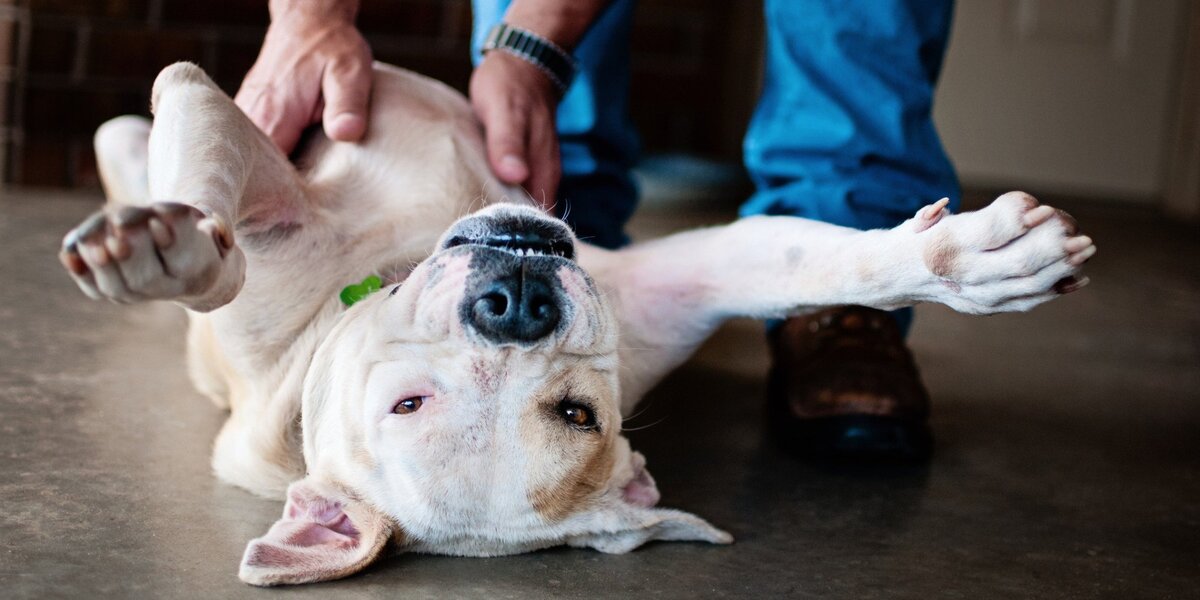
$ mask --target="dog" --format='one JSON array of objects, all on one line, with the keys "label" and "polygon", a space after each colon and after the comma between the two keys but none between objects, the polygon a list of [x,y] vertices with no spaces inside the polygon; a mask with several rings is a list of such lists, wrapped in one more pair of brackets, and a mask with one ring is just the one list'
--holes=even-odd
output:
[{"label": "dog", "polygon": [[[230,413],[215,441],[211,464],[218,478],[262,496],[287,499],[282,518],[246,548],[238,576],[253,585],[295,584],[341,578],[365,568],[390,544],[403,551],[470,556],[505,555],[565,544],[621,554],[654,539],[731,543],[731,535],[686,512],[655,507],[660,496],[643,460],[621,434],[621,422],[647,390],[684,360],[723,322],[733,317],[780,318],[850,303],[890,309],[933,301],[972,315],[1027,310],[1086,284],[1080,268],[1096,249],[1071,218],[1023,193],[1009,192],[978,212],[950,215],[943,198],[892,230],[859,231],[792,217],[754,217],[611,251],[581,243],[563,222],[539,211],[523,190],[500,183],[487,167],[481,129],[464,97],[436,80],[376,63],[369,130],[361,144],[335,143],[316,132],[291,163],[196,66],[180,62],[160,72],[152,92],[153,120],[119,116],[96,131],[97,158],[108,204],[66,235],[59,258],[86,296],[123,303],[168,299],[188,309],[188,371],[198,390]],[[365,297],[347,307],[339,290]]]}]

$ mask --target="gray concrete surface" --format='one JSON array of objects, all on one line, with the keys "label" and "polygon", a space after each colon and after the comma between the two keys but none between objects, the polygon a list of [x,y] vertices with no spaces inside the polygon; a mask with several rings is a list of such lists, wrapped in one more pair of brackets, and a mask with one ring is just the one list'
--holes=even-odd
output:
[{"label": "gray concrete surface", "polygon": [[[696,512],[735,534],[733,547],[659,543],[620,557],[566,548],[495,560],[397,555],[348,580],[282,592],[253,589],[236,580],[236,566],[246,541],[267,529],[282,507],[217,482],[208,471],[208,449],[224,415],[189,388],[183,364],[183,315],[170,305],[125,307],[89,302],[73,286],[54,260],[58,241],[96,202],[50,194],[8,194],[0,198],[0,598],[93,597],[198,598],[270,597],[535,598],[549,597],[1114,598],[1196,598],[1200,593],[1200,241],[1196,231],[1138,211],[1099,207],[1074,211],[1100,245],[1087,290],[1025,315],[973,318],[922,306],[912,341],[933,395],[937,454],[930,466],[916,469],[835,469],[805,465],[780,454],[763,436],[760,409],[766,360],[758,324],[733,323],[649,397],[647,410],[627,425],[663,490],[663,503]],[[676,216],[641,216],[635,229],[642,235],[683,225]]]}]

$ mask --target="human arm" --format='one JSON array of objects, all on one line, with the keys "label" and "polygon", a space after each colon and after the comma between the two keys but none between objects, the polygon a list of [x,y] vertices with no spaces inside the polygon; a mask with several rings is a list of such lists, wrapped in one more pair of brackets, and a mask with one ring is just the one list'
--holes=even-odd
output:
[{"label": "human arm", "polygon": [[271,20],[260,54],[235,97],[235,103],[286,153],[291,153],[302,131],[311,124],[322,122],[328,138],[341,141],[357,141],[365,134],[371,81],[371,54],[368,45],[353,23],[358,10],[358,0],[270,0],[269,5]]},{"label": "human arm", "polygon": [[[555,119],[559,93],[550,78],[536,66],[508,52],[494,51],[488,53],[473,73],[470,84],[471,102],[485,129],[487,155],[492,171],[505,183],[522,185],[546,210],[553,205],[561,173],[561,165]],[[504,22],[510,26],[529,31],[571,52],[610,0],[515,0],[505,15]]]}]

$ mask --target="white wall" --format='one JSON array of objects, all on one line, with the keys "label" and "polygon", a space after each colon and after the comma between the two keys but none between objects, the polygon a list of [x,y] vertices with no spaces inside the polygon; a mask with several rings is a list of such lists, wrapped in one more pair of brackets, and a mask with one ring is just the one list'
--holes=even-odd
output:
[{"label": "white wall", "polygon": [[967,185],[1026,189],[1035,193],[1066,193],[1142,202],[1158,202],[1164,190],[1179,71],[1186,7],[1183,0],[960,0],[934,114],[946,146]]}]

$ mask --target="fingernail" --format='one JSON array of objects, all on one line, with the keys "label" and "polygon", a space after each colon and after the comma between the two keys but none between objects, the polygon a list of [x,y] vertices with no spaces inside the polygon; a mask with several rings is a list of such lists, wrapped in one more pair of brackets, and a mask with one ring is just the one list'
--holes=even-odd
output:
[{"label": "fingernail", "polygon": [[513,179],[521,180],[525,179],[527,168],[523,160],[515,155],[509,155],[502,156],[500,163],[501,170],[509,177]]},{"label": "fingernail", "polygon": [[365,132],[366,126],[366,122],[363,116],[353,113],[346,112],[336,115],[328,124],[328,135],[333,139],[341,141],[354,141],[360,139]]}]

